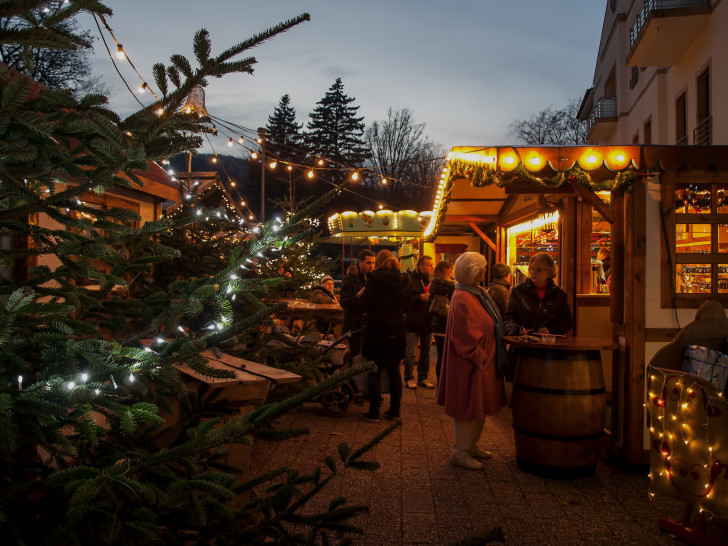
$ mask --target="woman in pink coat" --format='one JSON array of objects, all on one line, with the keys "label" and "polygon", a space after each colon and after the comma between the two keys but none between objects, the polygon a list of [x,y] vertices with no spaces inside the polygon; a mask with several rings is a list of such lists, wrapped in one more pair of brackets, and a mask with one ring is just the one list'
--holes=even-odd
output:
[{"label": "woman in pink coat", "polygon": [[480,253],[468,252],[458,258],[454,266],[454,276],[457,281],[448,316],[441,373],[437,393],[437,404],[444,406],[446,414],[454,419],[455,435],[451,460],[454,465],[474,470],[482,468],[482,464],[475,459],[489,459],[492,455],[477,446],[487,415],[497,414],[505,399],[504,381],[499,373],[504,357],[502,346],[502,322],[496,306],[488,294],[478,284],[485,279],[486,259]]}]

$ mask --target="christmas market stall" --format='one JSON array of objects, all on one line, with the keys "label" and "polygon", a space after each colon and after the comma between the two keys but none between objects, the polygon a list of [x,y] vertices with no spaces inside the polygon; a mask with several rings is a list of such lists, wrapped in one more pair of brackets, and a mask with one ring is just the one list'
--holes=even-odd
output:
[{"label": "christmas market stall", "polygon": [[728,307],[728,146],[626,146],[518,147],[455,147],[447,157],[425,237],[423,252],[444,259],[443,249],[457,253],[472,250],[483,252],[490,264],[500,262],[510,265],[514,284],[526,278],[528,258],[536,252],[549,252],[557,263],[556,283],[567,292],[576,323],[571,335],[586,338],[612,337],[615,349],[602,351],[602,364],[608,400],[605,439],[609,450],[627,463],[647,463],[649,440],[645,402],[645,369],[652,356],[693,319],[697,306],[709,299]]},{"label": "christmas market stall", "polygon": [[[428,211],[418,212],[411,210],[390,211],[383,208],[375,212],[368,210],[359,212],[349,211],[334,214],[328,218],[328,227],[330,235],[329,242],[336,242],[341,244],[343,257],[354,258],[354,246],[381,246],[388,247],[401,262],[402,271],[414,270],[421,247],[420,241],[426,228],[431,222],[432,212]],[[345,275],[344,264],[342,260],[342,275]]]}]

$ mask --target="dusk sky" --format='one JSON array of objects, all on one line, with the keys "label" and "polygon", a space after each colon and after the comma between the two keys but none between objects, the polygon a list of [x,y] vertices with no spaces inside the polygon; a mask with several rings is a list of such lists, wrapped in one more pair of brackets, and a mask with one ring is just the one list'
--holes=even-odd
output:
[{"label": "dusk sky", "polygon": [[[424,0],[270,0],[266,1],[110,0],[114,15],[108,22],[143,77],[153,86],[152,65],[177,53],[187,56],[195,67],[192,45],[193,34],[202,27],[211,32],[213,55],[280,22],[308,11],[312,19],[248,52],[258,60],[254,75],[234,75],[211,80],[205,94],[209,113],[251,129],[264,125],[282,95],[289,94],[299,122],[307,123],[309,114],[338,76],[342,78],[346,95],[353,97],[366,124],[386,118],[387,109],[410,108],[417,123],[426,123],[425,134],[448,149],[457,145],[496,145],[514,142],[507,134],[509,124],[552,105],[559,108],[591,86],[605,6],[604,0],[561,0],[553,3],[540,0],[482,0],[435,2]],[[112,107],[123,115],[132,112],[136,104],[115,71],[101,42],[97,39],[93,65],[111,90]],[[119,65],[133,90],[140,85],[139,79],[124,62]],[[219,153],[230,153],[221,137],[214,145]],[[81,19],[81,23],[98,33],[91,19]],[[236,147],[236,155],[245,153]]]}]

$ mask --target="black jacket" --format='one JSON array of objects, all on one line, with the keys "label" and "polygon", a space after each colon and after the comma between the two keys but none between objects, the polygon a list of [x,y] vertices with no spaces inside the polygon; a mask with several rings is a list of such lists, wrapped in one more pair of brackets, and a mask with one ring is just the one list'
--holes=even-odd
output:
[{"label": "black jacket", "polygon": [[363,308],[367,315],[363,354],[365,358],[372,359],[389,358],[394,359],[403,358],[405,353],[406,324],[405,315],[409,305],[410,297],[410,289],[408,277],[397,271],[389,269],[382,269],[373,271],[367,275],[367,284],[362,298],[363,302]]},{"label": "black jacket", "polygon": [[341,306],[344,310],[344,314],[343,331],[345,332],[361,326],[364,312],[362,299],[357,296],[358,292],[366,285],[366,276],[362,274],[357,266],[354,266],[349,269],[349,273],[343,280],[339,297]]},{"label": "black jacket", "polygon": [[494,279],[488,288],[488,293],[496,304],[502,316],[503,316],[507,309],[509,299],[511,290],[511,284],[507,281],[503,279]]},{"label": "black jacket", "polygon": [[[430,297],[430,301],[426,303],[428,304],[428,309],[432,298],[436,295],[446,296],[449,302],[455,290],[455,283],[452,281],[434,277],[430,283],[429,291]],[[432,314],[430,314],[431,319],[432,331],[434,333],[444,334],[446,329],[447,318]]]},{"label": "black jacket", "polygon": [[573,319],[570,309],[566,292],[555,285],[552,279],[548,281],[543,300],[541,300],[536,288],[528,277],[526,281],[512,289],[507,309],[503,316],[505,335],[520,335],[522,327],[529,330],[537,330],[545,326],[553,334],[566,334],[573,326]]},{"label": "black jacket", "polygon": [[416,268],[415,271],[406,274],[409,280],[411,293],[409,310],[407,313],[407,332],[429,332],[431,329],[431,324],[429,312],[429,301],[422,301],[421,296],[425,292],[425,288],[430,282],[429,275],[420,273]]}]

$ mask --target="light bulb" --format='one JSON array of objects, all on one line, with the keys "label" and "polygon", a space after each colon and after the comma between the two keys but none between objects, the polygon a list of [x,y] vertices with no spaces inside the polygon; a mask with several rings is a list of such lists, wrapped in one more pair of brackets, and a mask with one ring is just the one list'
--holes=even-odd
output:
[{"label": "light bulb", "polygon": [[255,160],[258,156],[257,152],[252,152],[251,154],[251,158]]},{"label": "light bulb", "polygon": [[241,136],[238,140],[239,143],[242,144],[244,143],[244,138],[242,137]]},{"label": "light bulb", "polygon": [[125,60],[126,56],[126,54],[123,48],[122,44],[118,43],[120,44],[117,44],[117,51],[116,55],[119,60]]},{"label": "light bulb", "polygon": [[275,161],[271,161],[269,165],[269,166],[271,169],[275,169],[277,165],[277,162]]},{"label": "light bulb", "polygon": [[217,163],[217,157],[213,157],[212,159],[212,163]]},{"label": "light bulb", "polygon": [[352,173],[351,178],[354,181],[358,181],[359,177],[359,175],[358,171],[354,171],[356,172]]},{"label": "light bulb", "polygon": [[307,174],[307,177],[310,179],[314,178],[314,172],[313,170],[309,170]]},{"label": "light bulb", "polygon": [[148,87],[146,82],[143,82],[141,86],[139,86],[138,91],[142,94],[146,92],[147,87]]},{"label": "light bulb", "polygon": [[321,166],[325,165],[324,164],[324,160],[323,159],[319,159],[318,161],[318,165]]},{"label": "light bulb", "polygon": [[164,113],[164,108],[161,107],[155,110],[155,114],[161,117]]},{"label": "light bulb", "polygon": [[233,142],[232,138],[229,138],[229,140],[227,144],[228,147],[232,147],[233,146]]},{"label": "light bulb", "polygon": [[385,178],[382,178],[381,183],[382,185],[386,185],[388,182],[389,181]]}]

